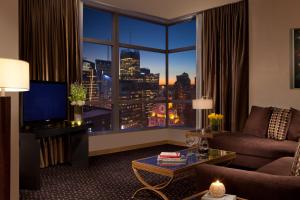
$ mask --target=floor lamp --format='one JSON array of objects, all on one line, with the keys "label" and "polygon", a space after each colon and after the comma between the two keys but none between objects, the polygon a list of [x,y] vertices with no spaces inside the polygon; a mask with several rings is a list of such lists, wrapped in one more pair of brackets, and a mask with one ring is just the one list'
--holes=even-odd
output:
[{"label": "floor lamp", "polygon": [[[12,92],[29,91],[29,65],[27,62],[19,60],[0,58],[0,88],[1,92],[0,101],[0,178],[0,199],[10,199],[10,174],[11,150],[11,97],[5,96],[5,92]],[[19,121],[16,122],[19,123]]]}]

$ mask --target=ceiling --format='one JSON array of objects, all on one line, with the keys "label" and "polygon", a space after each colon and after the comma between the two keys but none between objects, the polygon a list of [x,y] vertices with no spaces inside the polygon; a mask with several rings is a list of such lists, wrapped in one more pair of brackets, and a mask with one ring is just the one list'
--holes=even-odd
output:
[{"label": "ceiling", "polygon": [[227,4],[239,1],[241,0],[93,0],[105,5],[117,8],[136,12],[154,16],[169,20],[190,14],[200,11],[206,10],[210,8],[216,7]]}]

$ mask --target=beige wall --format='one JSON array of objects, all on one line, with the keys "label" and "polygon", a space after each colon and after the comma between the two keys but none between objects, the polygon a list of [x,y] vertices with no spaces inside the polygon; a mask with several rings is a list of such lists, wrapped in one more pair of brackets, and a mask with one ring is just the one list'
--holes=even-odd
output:
[{"label": "beige wall", "polygon": [[250,22],[250,106],[254,105],[288,107],[295,107],[300,109],[300,90],[290,89],[290,28],[300,27],[300,11],[299,13],[300,4],[300,0],[249,0]]},{"label": "beige wall", "polygon": [[172,141],[176,142],[181,143],[185,142],[185,134],[188,130],[180,129],[153,129],[155,130],[138,131],[134,132],[120,133],[101,135],[89,136],[89,151],[91,155],[95,155],[98,151],[107,150],[137,145],[144,144],[158,143],[164,141]]},{"label": "beige wall", "polygon": [[120,133],[101,135],[90,136],[89,139],[89,150],[90,152],[102,150],[106,149],[110,149],[129,146],[134,145],[146,143],[158,142],[159,141],[168,140],[169,138],[169,132],[171,132],[167,129],[160,129],[156,130],[138,131],[134,132]]},{"label": "beige wall", "polygon": [[[17,59],[18,57],[18,0],[11,0],[7,1],[3,0],[0,0],[0,57],[13,58]],[[11,125],[12,129],[11,138],[11,199],[15,200],[19,199],[19,100],[17,94],[7,94],[12,96],[12,120]]]}]

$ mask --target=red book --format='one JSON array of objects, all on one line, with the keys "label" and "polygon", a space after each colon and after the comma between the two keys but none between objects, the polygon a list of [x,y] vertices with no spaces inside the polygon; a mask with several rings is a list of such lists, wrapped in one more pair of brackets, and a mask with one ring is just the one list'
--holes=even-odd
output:
[{"label": "red book", "polygon": [[159,156],[161,157],[159,158],[180,158],[181,154],[180,156],[180,152],[161,152]]}]

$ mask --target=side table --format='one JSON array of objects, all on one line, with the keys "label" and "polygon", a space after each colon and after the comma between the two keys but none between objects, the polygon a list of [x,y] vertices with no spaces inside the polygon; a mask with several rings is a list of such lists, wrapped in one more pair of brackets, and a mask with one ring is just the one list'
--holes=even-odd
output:
[{"label": "side table", "polygon": [[[205,191],[200,192],[191,196],[187,198],[182,199],[184,200],[201,200],[201,197],[205,195],[208,191],[209,190],[205,190]],[[237,197],[237,200],[248,200],[240,197]]]}]

